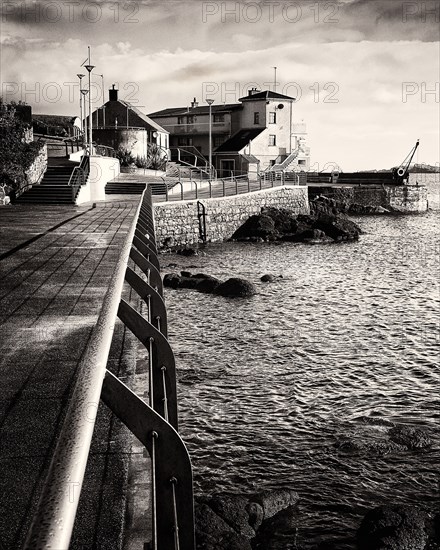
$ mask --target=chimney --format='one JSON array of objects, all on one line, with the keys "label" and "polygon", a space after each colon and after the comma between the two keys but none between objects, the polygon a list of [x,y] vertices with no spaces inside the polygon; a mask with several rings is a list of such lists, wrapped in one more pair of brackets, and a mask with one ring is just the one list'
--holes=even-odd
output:
[{"label": "chimney", "polygon": [[260,92],[260,90],[259,90],[255,87],[254,87],[249,90],[248,91],[248,96],[251,96],[256,94]]},{"label": "chimney", "polygon": [[109,100],[112,101],[118,101],[118,91],[119,90],[115,89],[115,84],[113,84],[112,87],[112,89],[109,89]]},{"label": "chimney", "polygon": [[198,103],[196,100],[195,96],[194,99],[192,103],[191,104],[191,108],[193,109],[197,107],[198,107],[199,104]]}]

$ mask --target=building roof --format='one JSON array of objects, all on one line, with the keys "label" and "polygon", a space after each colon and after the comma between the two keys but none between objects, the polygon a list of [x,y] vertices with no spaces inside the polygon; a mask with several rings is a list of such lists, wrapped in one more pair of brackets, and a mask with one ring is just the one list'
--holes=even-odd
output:
[{"label": "building roof", "polygon": [[[192,115],[209,114],[209,105],[201,105],[193,108],[189,107],[169,108],[154,112],[149,115],[151,117],[165,117],[185,115]],[[242,108],[242,105],[237,103],[235,104],[225,104],[217,105],[213,104],[211,107],[213,113],[225,113]]]},{"label": "building roof", "polygon": [[265,128],[242,129],[232,136],[217,148],[215,150],[216,153],[221,152],[238,152],[242,150],[252,140],[265,130]]},{"label": "building roof", "polygon": [[245,97],[239,98],[239,101],[243,101],[267,99],[291,100],[295,101],[295,98],[267,90],[268,91],[263,91],[254,93]]},{"label": "building roof", "polygon": [[41,114],[33,114],[32,117],[33,121],[40,123],[47,126],[73,127],[75,120],[80,117],[74,116],[57,115]]},{"label": "building roof", "polygon": [[129,103],[122,100],[116,100],[120,103],[126,107],[127,107],[138,116],[141,120],[154,129],[160,132],[165,133],[170,133],[162,127],[148,116],[143,113],[138,109]]},{"label": "building roof", "polygon": [[245,154],[241,154],[242,157],[250,163],[257,163],[257,165],[260,161],[258,158],[253,155]]}]

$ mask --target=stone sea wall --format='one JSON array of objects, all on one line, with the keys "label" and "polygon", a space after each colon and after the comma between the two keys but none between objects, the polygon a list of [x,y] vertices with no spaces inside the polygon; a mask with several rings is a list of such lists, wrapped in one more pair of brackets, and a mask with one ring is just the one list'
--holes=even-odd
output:
[{"label": "stone sea wall", "polygon": [[[238,227],[252,215],[260,213],[262,207],[284,208],[295,214],[309,214],[308,194],[306,186],[283,186],[270,189],[234,196],[215,199],[203,199],[199,201],[205,205],[207,242],[218,242],[230,238]],[[155,226],[157,243],[159,248],[190,245],[200,242],[198,211],[196,200],[192,200],[154,205]]]},{"label": "stone sea wall", "polygon": [[382,208],[390,211],[396,213],[410,214],[426,212],[428,208],[427,197],[427,189],[425,186],[413,185],[391,186],[363,186],[341,187],[309,187],[309,198],[312,199],[319,195],[326,196],[346,205],[348,211],[352,210],[356,213],[356,207],[373,208]]},{"label": "stone sea wall", "polygon": [[31,185],[39,184],[43,177],[47,167],[47,160],[48,156],[47,151],[47,144],[44,144],[39,154],[36,158],[33,163],[27,171],[27,183]]}]

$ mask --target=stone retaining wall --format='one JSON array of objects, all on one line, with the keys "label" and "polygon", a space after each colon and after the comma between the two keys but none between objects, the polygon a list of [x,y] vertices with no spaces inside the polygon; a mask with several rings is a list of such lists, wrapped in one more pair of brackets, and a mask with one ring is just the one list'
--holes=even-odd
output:
[{"label": "stone retaining wall", "polygon": [[[202,199],[198,202],[204,203],[206,214],[206,223],[207,241],[212,242],[217,242],[229,239],[241,224],[252,215],[260,213],[262,207],[269,207],[284,208],[296,214],[305,214],[309,213],[307,186],[283,186],[271,189],[216,199]],[[162,203],[154,205],[155,226],[157,243],[159,247],[179,246],[192,245],[200,242],[197,200],[168,203]]]},{"label": "stone retaining wall", "polygon": [[426,212],[428,207],[427,200],[427,188],[424,186],[413,185],[391,186],[364,186],[342,187],[309,187],[309,198],[311,199],[320,194],[334,199],[347,205],[358,205],[366,207],[382,207],[391,211],[409,214]]}]

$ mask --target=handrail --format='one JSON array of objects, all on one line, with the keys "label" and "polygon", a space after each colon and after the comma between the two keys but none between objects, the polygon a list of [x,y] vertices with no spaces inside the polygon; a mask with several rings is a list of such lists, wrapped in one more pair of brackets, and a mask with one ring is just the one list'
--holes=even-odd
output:
[{"label": "handrail", "polygon": [[72,189],[72,198],[74,202],[80,187],[86,184],[89,175],[90,167],[90,160],[88,155],[83,155],[79,166],[75,166],[73,170],[70,178],[68,184]]},{"label": "handrail", "polygon": [[[25,550],[46,549],[68,550],[90,449],[95,420],[90,414],[90,406],[95,407],[101,397],[107,405],[145,446],[151,457],[152,471],[153,549],[158,550],[195,550],[192,470],[187,450],[178,433],[175,367],[173,354],[167,339],[167,323],[155,241],[151,188],[147,186],[143,193],[124,244],[101,311],[84,356],[79,366],[77,378],[38,506],[24,546]],[[149,404],[145,403],[106,368],[115,322],[117,316],[147,348],[149,365]],[[125,280],[146,303],[149,310],[147,319],[121,298]],[[129,258],[141,270],[146,280],[128,266]]]}]

